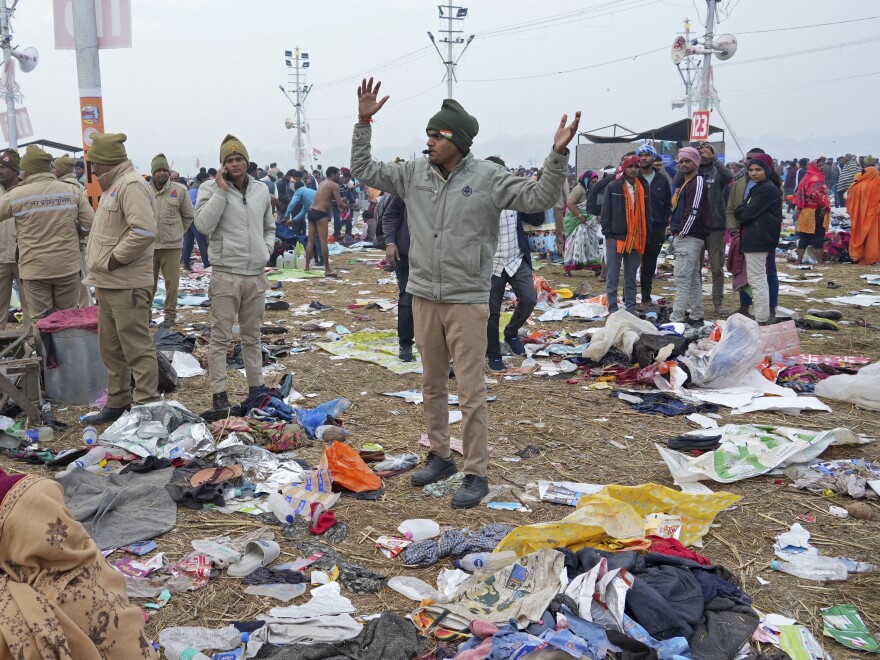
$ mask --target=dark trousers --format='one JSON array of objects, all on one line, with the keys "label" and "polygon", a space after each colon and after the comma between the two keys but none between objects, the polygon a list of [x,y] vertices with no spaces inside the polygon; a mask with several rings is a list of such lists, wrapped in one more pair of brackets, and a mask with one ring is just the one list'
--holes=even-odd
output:
[{"label": "dark trousers", "polygon": [[414,323],[412,307],[412,294],[406,292],[406,287],[408,282],[409,270],[408,258],[402,257],[398,259],[395,269],[399,287],[398,314],[397,328],[400,347],[412,347],[414,340]]},{"label": "dark trousers", "polygon": [[640,276],[641,299],[643,303],[651,303],[652,284],[657,265],[658,258],[666,238],[666,225],[654,225],[650,230],[646,240],[645,248],[642,258]]},{"label": "dark trousers", "polygon": [[516,272],[511,276],[504,270],[500,276],[492,276],[489,304],[489,314],[487,326],[487,347],[486,354],[489,359],[501,357],[499,331],[500,309],[507,283],[510,283],[517,299],[517,304],[510,321],[504,329],[505,338],[514,337],[529,318],[537,303],[537,297],[533,280],[531,267],[524,260]]},{"label": "dark trousers", "polygon": [[342,220],[340,211],[337,207],[333,206],[332,209],[334,231],[333,232],[333,236],[337,241],[341,239],[342,235],[342,230],[344,227],[346,236],[351,236],[353,229],[353,222],[351,219],[347,220]]},{"label": "dark trousers", "polygon": [[[774,309],[778,306],[779,284],[775,255],[775,251],[768,255],[766,267],[769,290],[770,307]],[[745,291],[745,289],[740,289],[739,294],[741,308],[749,308],[752,304],[752,298]]]},{"label": "dark trousers", "polygon": [[182,250],[182,260],[185,270],[191,270],[191,258],[194,245],[198,244],[201,259],[204,267],[208,268],[210,265],[208,254],[208,244],[206,236],[197,230],[193,223],[191,224],[184,236]]}]

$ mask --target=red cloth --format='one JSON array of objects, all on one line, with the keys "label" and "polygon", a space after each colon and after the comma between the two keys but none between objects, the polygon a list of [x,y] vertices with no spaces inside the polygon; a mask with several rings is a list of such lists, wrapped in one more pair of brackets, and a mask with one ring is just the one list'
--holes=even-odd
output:
[{"label": "red cloth", "polygon": [[6,495],[15,485],[19,481],[27,476],[23,474],[15,475],[9,475],[0,468],[0,503],[4,499]]},{"label": "red cloth", "polygon": [[744,255],[741,248],[741,236],[738,234],[732,237],[726,263],[727,270],[734,276],[732,286],[735,291],[747,285],[748,281]]},{"label": "red cloth", "polygon": [[312,516],[309,527],[309,531],[315,535],[321,535],[336,524],[338,522],[334,512],[327,510],[319,503],[312,503],[311,508]]},{"label": "red cloth", "polygon": [[44,318],[37,321],[37,327],[41,332],[52,333],[68,329],[80,329],[97,332],[98,324],[98,306],[92,306],[88,308],[60,310],[55,312]]},{"label": "red cloth", "polygon": [[818,166],[816,160],[810,162],[806,173],[802,179],[796,192],[794,200],[798,209],[811,208],[816,209],[823,208],[830,211],[830,201],[827,187],[823,171]]},{"label": "red cloth", "polygon": [[714,563],[709,559],[690,550],[681,544],[678,540],[651,535],[646,538],[651,541],[650,552],[690,559],[706,566],[714,566]]}]

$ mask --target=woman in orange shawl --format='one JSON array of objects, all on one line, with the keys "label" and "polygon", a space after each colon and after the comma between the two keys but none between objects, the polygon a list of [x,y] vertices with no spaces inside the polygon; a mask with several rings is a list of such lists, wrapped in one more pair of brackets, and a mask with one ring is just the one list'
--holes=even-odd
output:
[{"label": "woman in orange shawl", "polygon": [[850,257],[855,264],[870,265],[880,263],[880,173],[876,167],[870,166],[865,168],[863,175],[850,186],[847,195],[847,209],[851,219]]},{"label": "woman in orange shawl", "polygon": [[825,233],[829,226],[830,220],[830,201],[823,171],[818,165],[817,160],[809,162],[808,168],[795,193],[793,200],[798,210],[796,226],[798,235],[798,243],[796,248],[797,258],[797,263],[801,265],[805,250],[809,245],[813,248],[817,262],[820,266],[824,260],[824,245]]}]

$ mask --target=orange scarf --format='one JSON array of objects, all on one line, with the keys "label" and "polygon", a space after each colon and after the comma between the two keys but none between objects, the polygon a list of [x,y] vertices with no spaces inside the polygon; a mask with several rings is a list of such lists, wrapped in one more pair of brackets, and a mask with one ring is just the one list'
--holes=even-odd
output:
[{"label": "orange scarf", "polygon": [[635,199],[634,203],[628,186],[624,180],[623,187],[624,192],[627,224],[627,235],[625,239],[617,241],[617,253],[622,254],[635,250],[639,254],[643,254],[645,249],[647,226],[644,198],[644,189],[640,180],[636,178],[633,184]]}]

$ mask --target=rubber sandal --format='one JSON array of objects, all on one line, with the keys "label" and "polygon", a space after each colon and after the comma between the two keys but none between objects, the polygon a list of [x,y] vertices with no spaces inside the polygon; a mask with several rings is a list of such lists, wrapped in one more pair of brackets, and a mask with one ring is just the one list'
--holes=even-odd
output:
[{"label": "rubber sandal", "polygon": [[215,468],[207,468],[198,472],[192,476],[190,482],[192,486],[196,487],[205,483],[214,484],[219,484],[242,476],[243,473],[241,465],[234,464],[227,466],[223,466]]},{"label": "rubber sandal", "polygon": [[833,281],[829,280],[827,283],[827,288],[832,289],[837,289],[841,288],[841,285]]},{"label": "rubber sandal", "polygon": [[230,577],[244,577],[252,573],[259,568],[267,566],[280,556],[280,547],[277,542],[269,540],[258,540],[247,543],[244,554],[240,560],[230,565],[227,572]]}]

